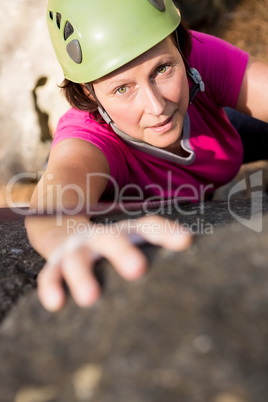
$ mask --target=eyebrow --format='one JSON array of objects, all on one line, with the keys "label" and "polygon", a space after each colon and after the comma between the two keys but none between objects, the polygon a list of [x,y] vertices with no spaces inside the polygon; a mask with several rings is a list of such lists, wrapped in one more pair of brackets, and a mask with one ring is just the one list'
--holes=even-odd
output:
[{"label": "eyebrow", "polygon": [[[156,68],[162,65],[169,63],[174,62],[174,56],[169,53],[164,54],[166,55],[161,55],[158,60],[155,60],[155,62],[152,66],[150,70],[150,75],[154,72]],[[105,86],[108,91],[112,88],[110,87],[114,88],[119,87],[126,84],[132,80],[127,77],[128,76],[124,77],[118,78],[116,74],[115,76],[111,78],[111,80],[115,80]],[[127,74],[127,70],[126,72],[119,73],[119,75],[123,74]]]}]

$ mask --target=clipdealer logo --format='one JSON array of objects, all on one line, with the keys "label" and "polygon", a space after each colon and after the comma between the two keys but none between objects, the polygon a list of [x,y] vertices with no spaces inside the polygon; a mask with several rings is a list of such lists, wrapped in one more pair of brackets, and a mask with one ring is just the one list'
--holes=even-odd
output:
[{"label": "clipdealer logo", "polygon": [[[246,227],[256,232],[261,233],[263,226],[263,200],[262,202],[263,192],[262,188],[263,182],[263,171],[261,170],[256,172],[249,175],[247,181],[245,178],[235,184],[229,192],[228,199],[228,207],[229,211],[233,218],[239,222]],[[248,219],[239,215],[238,213],[233,211],[231,207],[231,197],[240,192],[245,191],[250,192],[250,202],[251,202],[249,218]]]}]

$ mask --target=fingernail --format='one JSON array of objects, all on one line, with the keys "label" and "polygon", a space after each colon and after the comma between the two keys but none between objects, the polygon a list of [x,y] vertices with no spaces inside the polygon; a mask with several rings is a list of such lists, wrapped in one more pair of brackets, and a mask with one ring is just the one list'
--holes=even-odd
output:
[{"label": "fingernail", "polygon": [[62,298],[61,294],[57,291],[53,290],[51,290],[46,298],[44,303],[45,307],[49,310],[54,311],[60,308],[62,302]]},{"label": "fingernail", "polygon": [[84,284],[79,287],[79,290],[76,296],[76,300],[78,304],[79,303],[80,306],[88,306],[95,302],[97,299],[99,295],[99,290],[97,286],[93,285]]},{"label": "fingernail", "polygon": [[176,251],[180,251],[183,250],[189,246],[191,242],[192,236],[189,232],[188,235],[185,231],[184,233],[176,234],[172,234],[167,238],[165,239],[167,240],[165,244],[164,243],[164,247],[170,250]]},{"label": "fingernail", "polygon": [[134,256],[136,257],[128,258],[126,261],[124,265],[125,269],[124,268],[125,277],[129,279],[138,279],[144,272],[146,264],[146,260],[142,256],[138,257]]}]

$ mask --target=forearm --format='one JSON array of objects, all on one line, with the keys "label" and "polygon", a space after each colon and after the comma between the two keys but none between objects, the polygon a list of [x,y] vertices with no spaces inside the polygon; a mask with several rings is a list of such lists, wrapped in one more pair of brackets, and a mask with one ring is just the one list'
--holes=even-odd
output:
[{"label": "forearm", "polygon": [[77,233],[77,228],[82,227],[90,230],[91,223],[86,216],[76,215],[78,216],[60,216],[47,217],[28,216],[25,221],[25,225],[29,241],[34,249],[47,260],[51,255],[59,246],[63,244],[70,235]]}]

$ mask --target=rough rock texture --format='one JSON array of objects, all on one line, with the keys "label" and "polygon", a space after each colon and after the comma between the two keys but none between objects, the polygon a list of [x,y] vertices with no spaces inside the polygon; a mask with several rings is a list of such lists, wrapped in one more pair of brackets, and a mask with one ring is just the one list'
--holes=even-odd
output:
[{"label": "rough rock texture", "polygon": [[[163,211],[165,215],[180,220],[191,228],[195,226],[210,228],[206,233],[196,236],[192,247],[179,254],[144,245],[144,250],[150,262],[149,272],[144,278],[134,283],[127,283],[118,276],[107,262],[101,261],[98,265],[97,270],[104,286],[103,294],[99,302],[91,309],[79,309],[69,297],[67,305],[61,312],[54,314],[48,313],[40,306],[34,288],[35,277],[44,261],[29,248],[22,222],[1,225],[1,250],[5,250],[1,263],[0,280],[2,313],[11,307],[0,328],[0,402],[35,402],[41,401],[54,402],[94,401],[114,402],[174,401],[195,402],[266,402],[268,398],[267,374],[268,364],[266,349],[268,333],[267,315],[268,301],[267,285],[268,277],[267,265],[268,217],[264,215],[262,232],[258,233],[233,220],[232,213],[241,218],[250,218],[251,205],[249,200],[231,202],[207,202],[204,207],[184,205],[180,214],[174,209]],[[268,198],[257,200],[265,215],[268,210]]]},{"label": "rough rock texture", "polygon": [[5,315],[14,305],[21,294],[36,285],[36,278],[38,273],[42,266],[43,261],[32,248],[28,242],[23,222],[21,221],[8,221],[0,224],[0,297],[0,320],[2,320]]},{"label": "rough rock texture", "polygon": [[223,15],[231,12],[241,1],[239,0],[177,0],[173,0],[174,2],[179,8],[181,12],[182,16],[192,28],[198,29],[206,27],[215,26],[215,25]]},{"label": "rough rock texture", "polygon": [[0,171],[1,181],[6,182],[12,175],[22,172],[35,172],[43,169],[49,150],[50,145],[51,133],[55,127],[55,121],[66,107],[66,103],[62,100],[56,85],[62,81],[62,74],[54,55],[49,39],[45,21],[47,0],[33,1],[10,0],[1,5],[0,23],[1,27],[0,60],[0,97],[2,101],[0,113],[1,132],[0,145]]},{"label": "rough rock texture", "polygon": [[251,55],[256,57],[261,60],[268,61],[268,27],[267,23],[268,15],[268,4],[267,0],[252,1],[250,0],[242,0],[236,2],[236,6],[222,13],[216,23],[216,24],[204,27],[206,31],[222,38],[249,52]]}]

